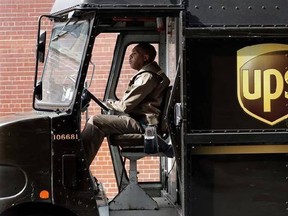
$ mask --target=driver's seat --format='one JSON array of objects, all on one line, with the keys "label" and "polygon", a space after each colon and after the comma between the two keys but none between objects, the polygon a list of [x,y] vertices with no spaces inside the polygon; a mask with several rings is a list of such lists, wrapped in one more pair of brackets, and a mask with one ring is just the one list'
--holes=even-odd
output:
[{"label": "driver's seat", "polygon": [[[127,186],[111,201],[109,205],[111,210],[117,210],[134,209],[138,210],[143,209],[159,209],[158,205],[155,200],[151,197],[138,185],[137,170],[137,160],[147,156],[167,156],[161,152],[154,154],[147,155],[144,151],[144,134],[122,134],[120,135],[112,135],[108,138],[111,145],[118,146],[121,148],[121,155],[124,157],[129,159],[130,163],[129,178],[129,182]],[[167,116],[168,106],[172,89],[172,86],[169,86],[166,91],[163,102],[162,107],[162,115],[158,127],[158,142],[161,149],[161,144],[167,145],[167,143],[163,143],[168,135],[168,129]]]}]

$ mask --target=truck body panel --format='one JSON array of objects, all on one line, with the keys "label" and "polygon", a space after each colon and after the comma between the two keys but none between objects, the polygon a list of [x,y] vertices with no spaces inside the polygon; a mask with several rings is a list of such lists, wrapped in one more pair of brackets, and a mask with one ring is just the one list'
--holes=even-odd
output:
[{"label": "truck body panel", "polygon": [[[247,0],[189,1],[158,0],[154,1],[118,1],[76,0],[70,1],[56,0],[50,14],[42,16],[52,20],[52,32],[42,76],[35,81],[34,108],[41,111],[43,115],[30,114],[26,116],[4,117],[0,119],[0,167],[1,187],[6,187],[11,180],[14,186],[0,192],[0,216],[10,211],[18,216],[17,207],[28,203],[34,214],[39,214],[35,204],[44,203],[50,215],[64,211],[70,215],[92,216],[127,215],[171,215],[196,216],[229,215],[266,216],[287,214],[287,155],[288,151],[287,108],[287,70],[288,42],[286,9],[288,4],[285,0],[253,2]],[[100,49],[95,40],[100,34],[118,34],[116,41],[109,74],[103,99],[117,99],[117,87],[122,81],[122,73],[126,77],[124,60],[132,46],[143,40],[157,46],[159,62],[171,79],[172,90],[165,115],[169,131],[164,140],[174,147],[175,159],[161,158],[160,181],[137,183],[137,160],[149,156],[139,152],[130,152],[129,160],[135,162],[130,164],[130,179],[125,165],[124,150],[108,141],[119,194],[108,203],[105,191],[89,171],[81,138],[81,113],[86,111],[91,99],[101,104],[99,100],[90,97],[87,104],[85,92],[89,91],[89,83],[96,72],[92,60],[93,49]],[[39,199],[38,195],[41,190],[49,190],[50,196],[46,199]],[[38,40],[37,53],[44,53]],[[32,214],[24,206],[22,211]],[[106,112],[102,109],[102,114],[112,114]],[[40,39],[41,24],[38,31]],[[16,148],[24,153],[15,152]],[[37,64],[35,79],[38,72]]]}]

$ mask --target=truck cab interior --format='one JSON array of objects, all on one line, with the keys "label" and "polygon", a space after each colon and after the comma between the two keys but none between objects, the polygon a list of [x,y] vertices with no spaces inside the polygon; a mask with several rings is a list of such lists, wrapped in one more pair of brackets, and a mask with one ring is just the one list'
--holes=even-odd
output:
[{"label": "truck cab interior", "polygon": [[[152,197],[156,197],[160,198],[163,191],[169,188],[170,192],[166,191],[166,195],[176,202],[177,196],[176,191],[177,179],[171,180],[168,174],[172,172],[176,172],[175,158],[169,159],[162,153],[149,155],[144,153],[144,143],[143,134],[123,134],[121,135],[115,135],[108,137],[108,141],[117,185],[119,193],[110,203],[110,209],[116,210],[135,209],[158,209],[164,205],[169,205],[168,202],[157,203]],[[109,75],[107,81],[105,92],[103,96],[103,100],[110,99],[118,99],[122,96],[124,89],[135,72],[129,68],[127,70],[127,62],[132,48],[140,42],[150,42],[156,49],[158,54],[156,60],[164,70],[171,82],[166,94],[162,112],[161,121],[161,125],[168,125],[168,121],[174,121],[167,118],[173,116],[172,112],[176,103],[175,97],[173,100],[171,95],[179,94],[179,88],[173,88],[180,83],[175,85],[177,75],[177,57],[172,51],[170,57],[167,49],[175,49],[176,45],[172,43],[172,37],[176,37],[176,31],[174,28],[174,35],[170,35],[171,45],[167,46],[167,35],[165,29],[157,30],[157,25],[155,21],[156,30],[138,31],[140,30],[131,31],[132,27],[128,19],[129,31],[120,31],[116,36],[116,41]],[[152,162],[156,160],[158,164],[158,179],[153,181],[144,181],[136,175],[142,171],[137,169],[137,161],[143,159],[148,161],[152,157]],[[165,133],[158,133],[158,140],[172,145],[172,140],[169,131],[171,129],[166,127]],[[108,114],[110,113],[102,109],[102,114]],[[129,166],[124,163],[129,159]],[[97,38],[94,47],[97,48]],[[151,20],[147,18],[147,21],[151,24]],[[141,18],[141,22],[146,19]],[[90,79],[87,83],[92,83]],[[114,31],[109,34],[115,34]],[[171,21],[171,24],[176,24]],[[110,33],[105,32],[106,35]]]}]

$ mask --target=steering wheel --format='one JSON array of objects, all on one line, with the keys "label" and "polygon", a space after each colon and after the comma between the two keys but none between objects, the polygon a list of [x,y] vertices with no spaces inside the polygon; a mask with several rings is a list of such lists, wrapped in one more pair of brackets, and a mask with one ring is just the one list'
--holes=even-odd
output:
[{"label": "steering wheel", "polygon": [[85,100],[89,100],[91,99],[97,104],[104,110],[107,111],[107,112],[113,110],[108,106],[104,103],[104,102],[93,95],[89,90],[85,89],[82,95],[86,95],[83,97],[89,97]]}]

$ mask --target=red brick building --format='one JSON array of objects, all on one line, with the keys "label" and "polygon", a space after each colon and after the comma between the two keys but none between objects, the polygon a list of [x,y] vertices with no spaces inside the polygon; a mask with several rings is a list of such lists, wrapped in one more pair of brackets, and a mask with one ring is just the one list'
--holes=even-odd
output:
[{"label": "red brick building", "polygon": [[[0,116],[8,115],[14,113],[32,111],[32,100],[34,79],[35,63],[35,49],[37,29],[37,23],[39,15],[44,14],[49,14],[52,5],[55,0],[19,0],[15,1],[11,0],[1,0],[0,3]],[[97,39],[97,50],[94,50],[92,61],[97,61],[97,73],[93,80],[97,80],[97,85],[92,85],[90,91],[101,98],[103,95],[112,58],[113,48],[115,41],[115,35],[104,35]],[[102,146],[96,158],[90,168],[96,175],[99,181],[103,183],[108,197],[113,197],[117,191],[116,184],[114,178],[114,173],[108,148],[106,141]],[[158,159],[152,158],[153,159],[143,161],[139,163],[140,173],[139,178],[144,180],[159,179],[159,168],[156,164],[158,163]],[[99,108],[95,105],[90,105],[89,114],[94,114],[100,112]],[[82,119],[86,120],[84,114]]]}]

